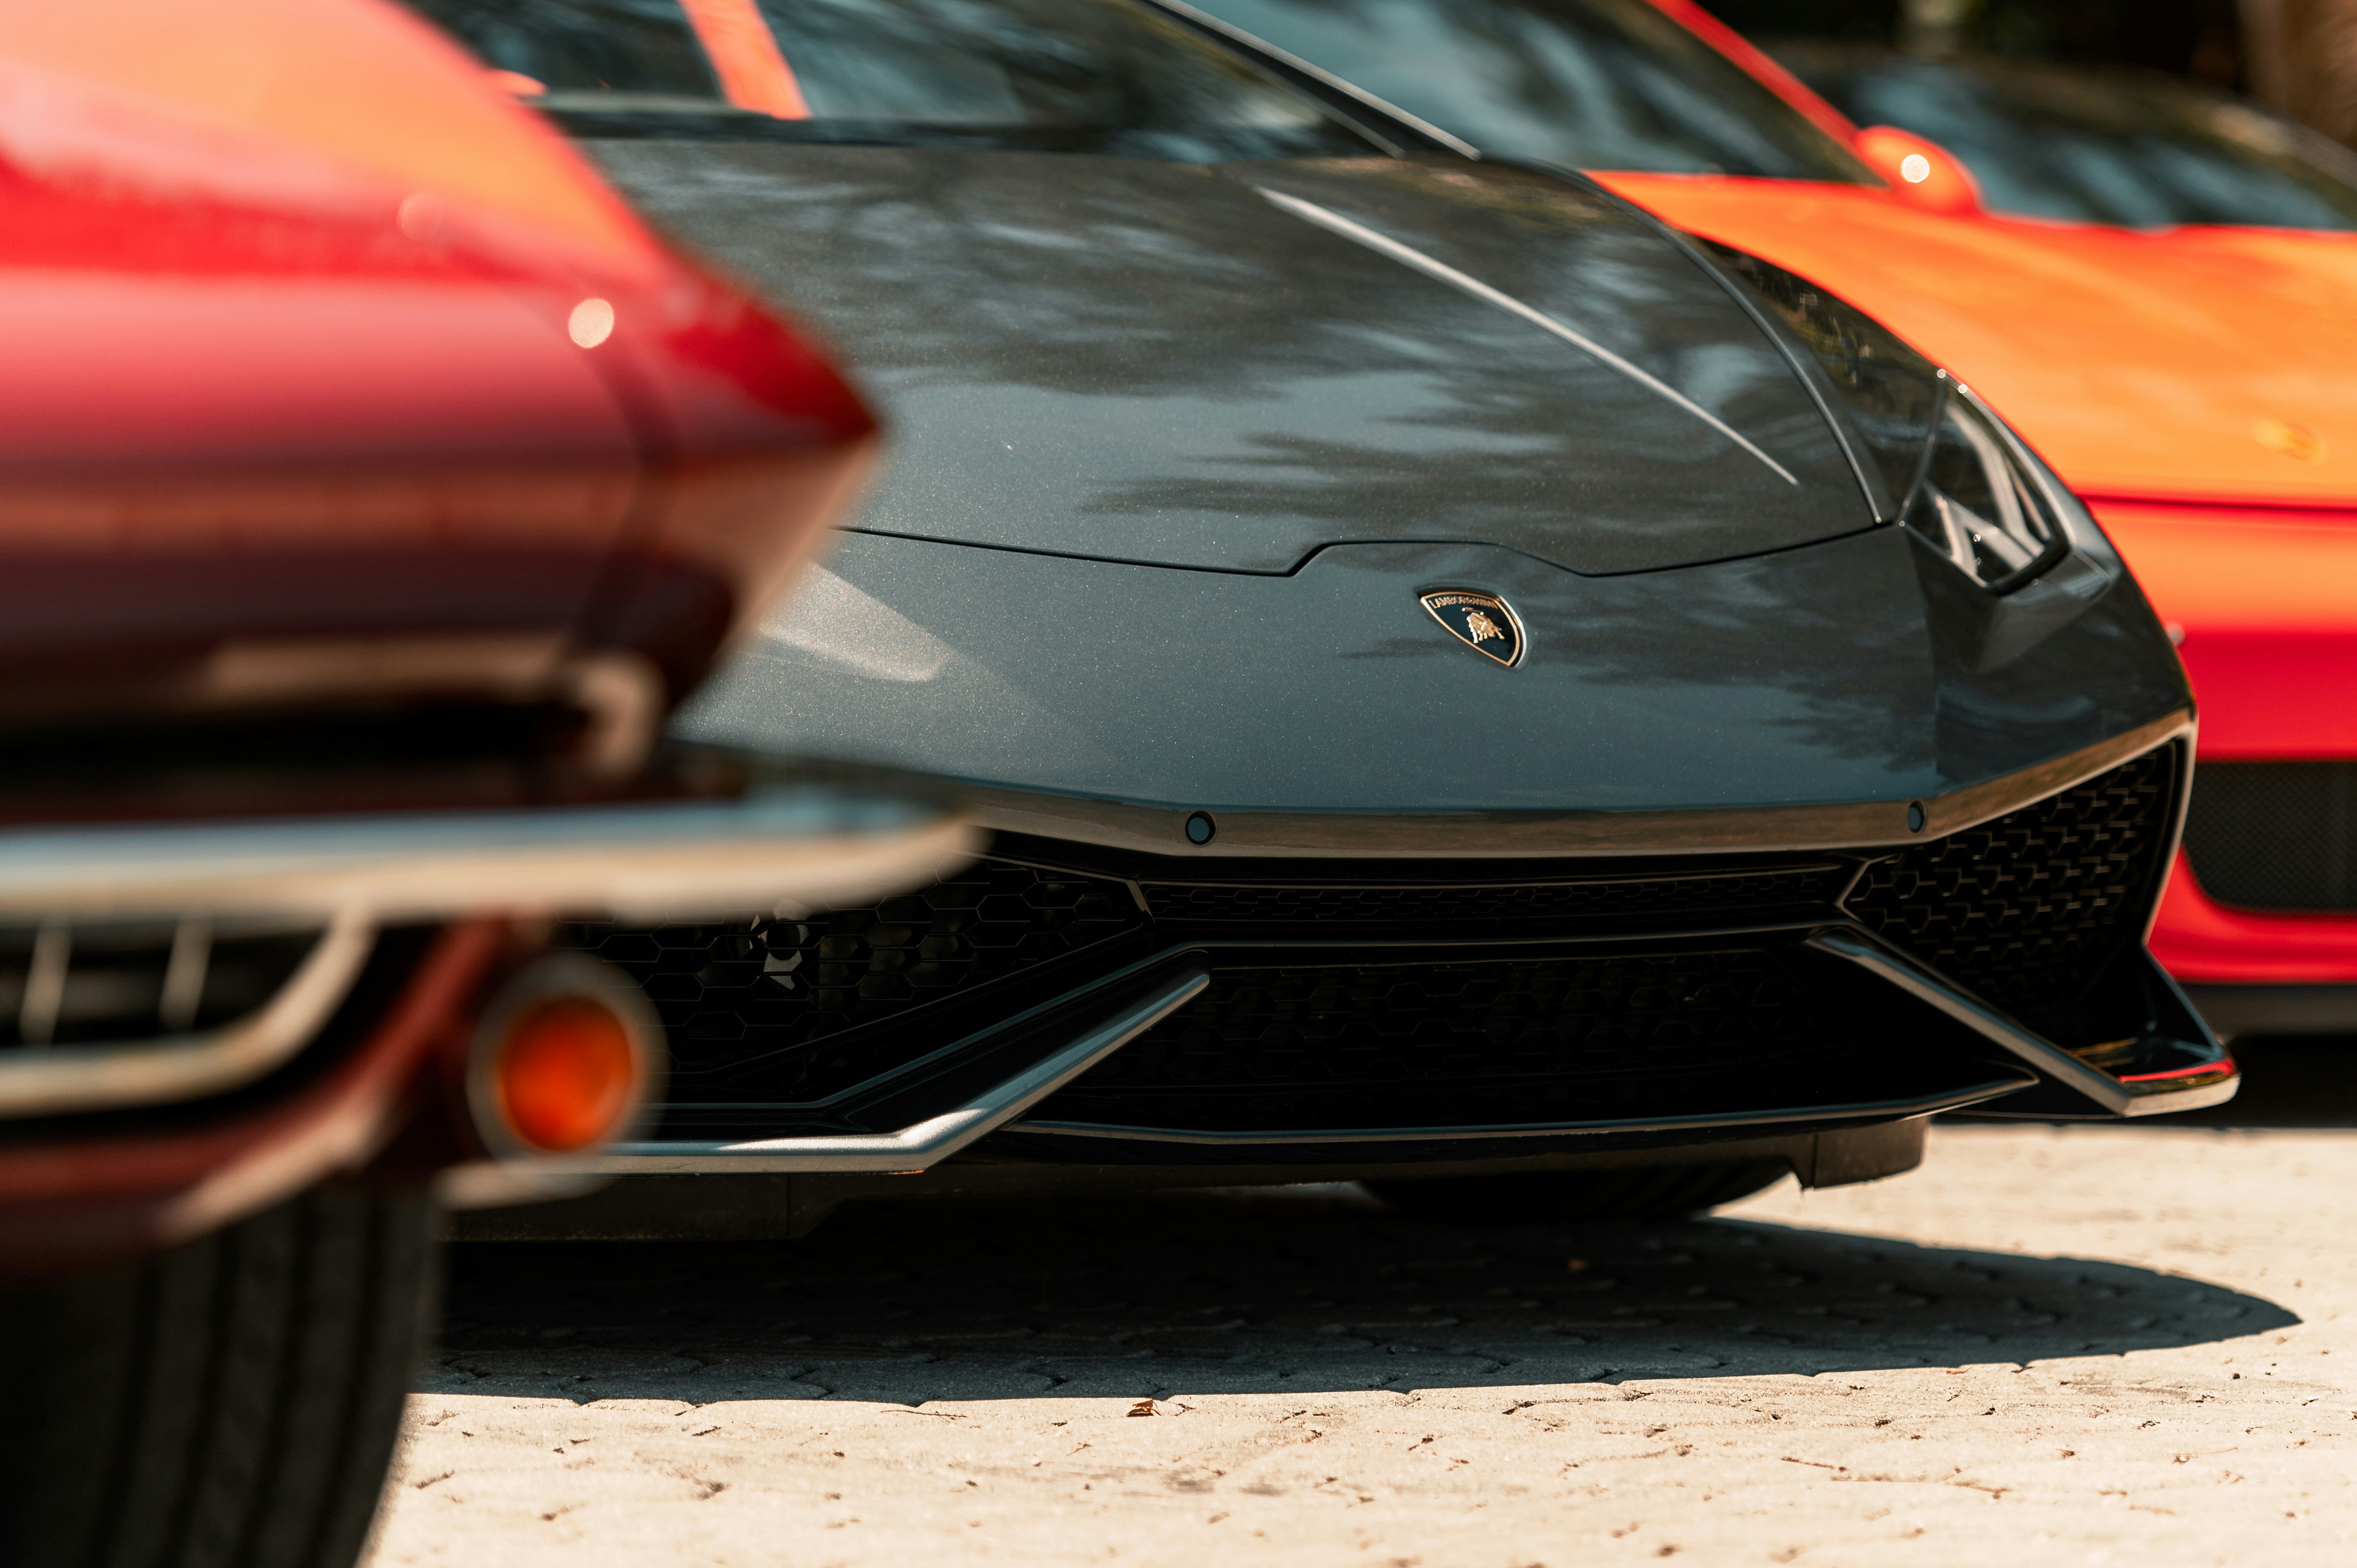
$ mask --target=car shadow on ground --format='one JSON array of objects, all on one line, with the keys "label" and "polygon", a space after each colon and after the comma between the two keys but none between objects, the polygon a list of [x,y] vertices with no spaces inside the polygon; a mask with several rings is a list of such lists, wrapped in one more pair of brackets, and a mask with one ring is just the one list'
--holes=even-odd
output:
[{"label": "car shadow on ground", "polygon": [[930,1201],[849,1206],[806,1240],[781,1244],[472,1243],[455,1248],[447,1326],[420,1391],[684,1402],[832,1397],[886,1402],[1072,1396],[1182,1398],[1192,1394],[1523,1385],[2022,1362],[2209,1343],[2279,1329],[2299,1320],[2270,1301],[2192,1279],[2114,1262],[1964,1251],[1724,1218],[1654,1227],[1594,1228],[1434,1223],[1391,1212],[1354,1187],[1076,1200]]}]

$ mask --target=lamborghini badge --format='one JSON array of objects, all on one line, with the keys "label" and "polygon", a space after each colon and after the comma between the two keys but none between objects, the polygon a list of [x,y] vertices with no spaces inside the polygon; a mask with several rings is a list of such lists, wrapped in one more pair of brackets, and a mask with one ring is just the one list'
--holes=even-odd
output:
[{"label": "lamborghini badge", "polygon": [[1425,608],[1446,629],[1477,651],[1504,666],[1512,667],[1520,662],[1525,647],[1521,622],[1505,602],[1491,595],[1459,589],[1436,589],[1418,596]]}]

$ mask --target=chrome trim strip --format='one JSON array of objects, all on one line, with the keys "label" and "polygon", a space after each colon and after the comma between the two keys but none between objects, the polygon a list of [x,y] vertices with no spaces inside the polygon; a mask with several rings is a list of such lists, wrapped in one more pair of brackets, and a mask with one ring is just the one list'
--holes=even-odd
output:
[{"label": "chrome trim strip", "polygon": [[2180,1090],[2128,1083],[2083,1062],[2056,1045],[1859,930],[1824,930],[1811,938],[1805,945],[1857,964],[1975,1031],[2114,1115],[2134,1117],[2200,1109],[2233,1099],[2240,1079]]},{"label": "chrome trim strip", "polygon": [[72,946],[71,927],[61,921],[48,918],[38,929],[30,957],[18,1018],[18,1036],[24,1044],[38,1047],[50,1045],[64,995]]},{"label": "chrome trim strip", "polygon": [[2186,1089],[2147,1090],[2127,1113],[2131,1117],[2201,1110],[2226,1103],[2233,1100],[2239,1091],[2241,1080],[2238,1070],[2235,1075],[2220,1081]]},{"label": "chrome trim strip", "polygon": [[[0,918],[36,919],[43,925],[21,1019],[27,1044],[0,1053],[0,1119],[98,1111],[199,1098],[230,1090],[281,1067],[310,1040],[351,985],[383,925],[474,916],[602,915],[648,920],[708,918],[762,908],[790,917],[919,882],[978,853],[982,834],[966,822],[934,808],[810,788],[768,789],[737,800],[194,823],[26,828],[0,833]],[[195,945],[210,918],[232,914],[321,921],[328,929],[282,990],[256,1014],[206,1034],[58,1047],[44,1043],[74,920],[171,915],[181,922],[166,983],[166,1026],[178,1003],[173,983],[201,961]]]},{"label": "chrome trim strip", "polygon": [[1313,202],[1265,187],[1254,187],[1258,195],[1281,209],[1525,321],[1571,345],[1722,435],[1788,483],[1797,488],[1800,479],[1762,448],[1704,406],[1628,360],[1555,317],[1506,293],[1427,254]]},{"label": "chrome trim strip", "polygon": [[[2164,891],[2182,849],[2184,833],[2189,822],[2190,798],[2196,769],[2198,745],[2198,718],[2190,720],[2177,743],[2180,748],[2175,770],[2175,798],[2163,855],[2161,886]],[[2163,898],[2154,897],[2141,928],[2139,940],[2149,946]],[[2181,1003],[2187,999],[2171,978],[2169,983]],[[2166,972],[2156,963],[2152,967],[2166,978]]]},{"label": "chrome trim strip", "polygon": [[1153,1026],[1209,986],[1209,974],[1201,969],[1189,969],[1166,981],[1042,1060],[1006,1079],[959,1109],[890,1133],[803,1136],[727,1144],[668,1141],[624,1143],[598,1155],[548,1164],[563,1171],[594,1175],[827,1171],[916,1174],[950,1156],[1016,1118]]},{"label": "chrome trim strip", "polygon": [[52,919],[157,914],[264,913],[318,917],[361,913],[383,924],[479,914],[604,914],[651,921],[772,909],[787,916],[848,901],[973,856],[981,839],[968,823],[933,809],[817,789],[774,789],[738,800],[164,825],[44,827],[0,832],[0,917]]},{"label": "chrome trim strip", "polygon": [[2007,776],[1924,800],[1928,820],[1921,834],[1909,834],[1905,842],[1918,842],[1966,830],[2061,793],[2167,743],[2191,738],[2194,727],[2194,711],[2189,705],[2092,746]]},{"label": "chrome trim strip", "polygon": [[[1477,857],[1486,859],[1896,849],[1970,828],[2061,792],[2158,746],[2193,733],[2192,709],[2181,708],[2088,746],[1998,778],[1937,794],[1892,800],[1754,808],[1664,811],[1325,812],[1262,810],[1209,802],[1159,804],[958,785],[974,822],[987,829],[1161,855],[1196,858],[1345,858],[1358,860]],[[1212,811],[1220,830],[1211,844],[1196,846],[1185,838],[1184,821],[1198,809]],[[1907,830],[1907,809],[1915,800],[1925,806],[1928,821],[1921,832]]]},{"label": "chrome trim strip", "polygon": [[0,1119],[100,1111],[198,1098],[235,1089],[281,1066],[307,1044],[346,994],[374,946],[375,926],[365,914],[349,909],[336,916],[285,984],[261,1010],[215,1030],[145,1041],[52,1047],[33,1045],[0,1051]]},{"label": "chrome trim strip", "polygon": [[2037,1080],[2026,1073],[2017,1078],[1990,1081],[1914,1100],[1644,1120],[1350,1130],[1304,1130],[1272,1132],[1211,1132],[1055,1121],[1014,1122],[1005,1131],[1125,1141],[1206,1145],[1321,1144],[1432,1142],[1704,1130],[1819,1121],[1897,1120],[1963,1108],[2032,1086]]}]

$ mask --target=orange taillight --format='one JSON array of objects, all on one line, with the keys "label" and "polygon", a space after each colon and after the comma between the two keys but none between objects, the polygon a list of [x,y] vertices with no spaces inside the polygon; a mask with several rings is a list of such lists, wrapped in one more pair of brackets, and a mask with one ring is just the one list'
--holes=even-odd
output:
[{"label": "orange taillight", "polygon": [[542,1002],[520,1015],[507,1029],[493,1069],[500,1108],[517,1139],[534,1149],[554,1153],[576,1151],[608,1139],[629,1118],[642,1098],[639,1056],[627,1024],[603,1000],[574,995]]},{"label": "orange taillight", "polygon": [[630,1137],[660,1097],[665,1060],[662,1026],[630,977],[597,961],[577,953],[545,955],[511,975],[490,1000],[476,1034],[466,1072],[466,1095],[476,1133],[490,1155],[502,1159],[575,1154]]}]

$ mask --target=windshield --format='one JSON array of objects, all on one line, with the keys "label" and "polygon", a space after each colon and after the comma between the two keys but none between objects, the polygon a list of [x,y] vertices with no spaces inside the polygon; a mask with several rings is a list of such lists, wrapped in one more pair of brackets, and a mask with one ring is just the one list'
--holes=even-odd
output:
[{"label": "windshield", "polygon": [[1367,155],[1373,148],[1304,95],[1167,17],[1126,0],[410,0],[410,4],[474,49],[507,87],[578,135],[786,139],[845,143],[1001,147],[1208,161],[1232,157]]},{"label": "windshield", "polygon": [[1370,91],[1491,154],[1604,170],[1728,175],[1877,184],[1848,150],[1755,79],[1644,0],[1192,0],[1200,8]]},{"label": "windshield", "polygon": [[2357,228],[2357,155],[2249,105],[2156,76],[2093,72],[1994,62],[1936,63],[1881,54],[1792,47],[1778,57],[1858,124],[1892,124],[1938,142],[1962,160],[1979,182],[1986,207],[2004,213],[2143,228],[2209,223],[2340,231]]}]

